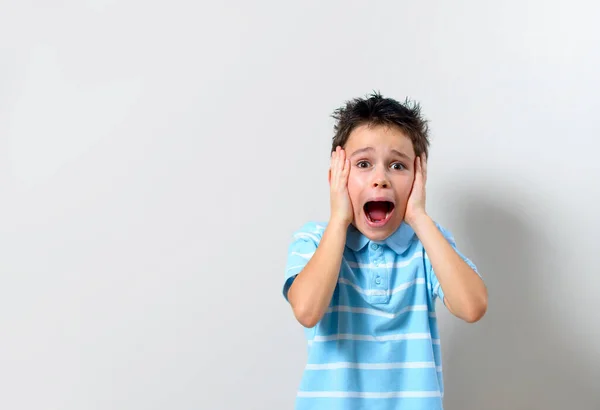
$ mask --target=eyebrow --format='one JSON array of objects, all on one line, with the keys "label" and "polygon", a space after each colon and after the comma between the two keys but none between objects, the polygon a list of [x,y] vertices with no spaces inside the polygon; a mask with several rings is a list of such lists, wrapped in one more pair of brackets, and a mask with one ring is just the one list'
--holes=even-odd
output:
[{"label": "eyebrow", "polygon": [[[350,156],[351,158],[357,155],[362,153],[374,151],[374,147],[365,147],[357,150],[353,152]],[[390,152],[396,155],[404,158],[409,161],[411,161],[411,157],[403,152],[402,152],[392,148]]]}]

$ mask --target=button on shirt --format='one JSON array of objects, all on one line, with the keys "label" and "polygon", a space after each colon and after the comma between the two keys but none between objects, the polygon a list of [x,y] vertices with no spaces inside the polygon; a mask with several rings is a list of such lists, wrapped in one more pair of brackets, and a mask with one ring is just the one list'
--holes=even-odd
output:
[{"label": "button on shirt", "polygon": [[[444,294],[421,243],[410,226],[403,222],[396,232],[384,241],[372,242],[352,226],[349,227],[338,281],[327,312],[315,327],[304,329],[308,344],[307,362],[298,391],[295,408],[299,410],[408,409],[442,410],[443,384],[441,350],[434,303],[438,297],[443,301]],[[310,222],[294,233],[289,249],[283,291],[285,297],[295,277],[304,267],[316,250],[327,224]],[[444,236],[464,260],[477,272],[475,265],[458,251],[450,232],[436,224]]]}]

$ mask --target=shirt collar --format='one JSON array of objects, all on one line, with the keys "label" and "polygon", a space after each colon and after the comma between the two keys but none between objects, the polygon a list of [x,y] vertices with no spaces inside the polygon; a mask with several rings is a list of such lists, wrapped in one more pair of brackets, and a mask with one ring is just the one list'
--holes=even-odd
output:
[{"label": "shirt collar", "polygon": [[397,230],[391,235],[383,241],[371,241],[357,229],[353,224],[348,227],[346,246],[347,246],[354,251],[357,252],[364,248],[368,243],[373,242],[380,244],[385,244],[398,254],[404,253],[410,245],[415,235],[414,230],[407,224],[403,221]]}]

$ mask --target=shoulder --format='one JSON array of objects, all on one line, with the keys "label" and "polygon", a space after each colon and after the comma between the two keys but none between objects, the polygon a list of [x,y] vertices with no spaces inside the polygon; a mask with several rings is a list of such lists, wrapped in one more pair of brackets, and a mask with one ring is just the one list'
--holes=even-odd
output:
[{"label": "shoulder", "polygon": [[325,232],[325,228],[327,227],[327,223],[325,222],[309,221],[302,225],[293,232],[294,239],[309,236],[313,236],[320,241],[323,236],[323,232]]},{"label": "shoulder", "polygon": [[311,241],[318,245],[322,237],[326,227],[328,223],[314,221],[310,221],[305,223],[298,228],[293,232],[293,242],[300,241]]},{"label": "shoulder", "polygon": [[455,239],[454,236],[451,231],[447,228],[441,225],[441,224],[434,220],[433,222],[437,228],[448,241],[453,244],[455,243]]},{"label": "shoulder", "polygon": [[[438,222],[437,221],[432,219],[433,222],[435,226],[449,242],[454,244],[455,242],[454,236],[450,230],[442,225]],[[412,231],[414,235],[413,240],[420,242],[420,240],[416,234],[414,234],[414,231]]]}]

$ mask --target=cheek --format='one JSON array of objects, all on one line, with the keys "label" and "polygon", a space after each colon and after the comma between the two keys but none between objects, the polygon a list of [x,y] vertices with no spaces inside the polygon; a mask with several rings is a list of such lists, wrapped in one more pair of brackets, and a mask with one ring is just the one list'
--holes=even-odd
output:
[{"label": "cheek", "polygon": [[348,183],[348,190],[351,201],[354,204],[358,203],[360,197],[360,193],[362,192],[364,184],[360,177],[356,174],[350,173]]},{"label": "cheek", "polygon": [[399,199],[403,202],[407,201],[412,189],[413,181],[412,176],[411,178],[407,178],[400,181],[396,184],[396,193]]}]

